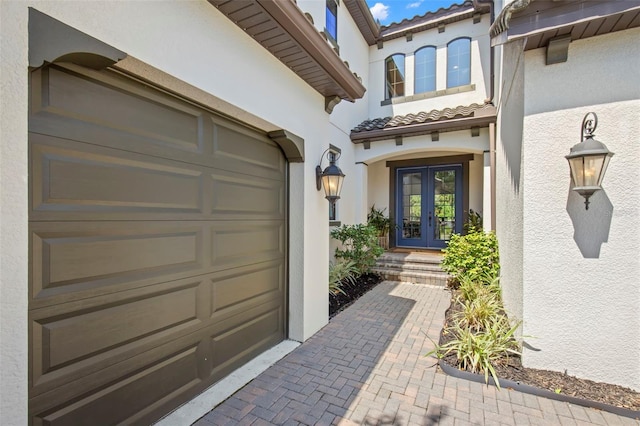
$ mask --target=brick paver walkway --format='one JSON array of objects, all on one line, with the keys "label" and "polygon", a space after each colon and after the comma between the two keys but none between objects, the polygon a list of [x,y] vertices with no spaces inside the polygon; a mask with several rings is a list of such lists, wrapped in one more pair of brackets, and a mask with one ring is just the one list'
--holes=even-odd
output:
[{"label": "brick paver walkway", "polygon": [[423,355],[434,347],[429,338],[437,341],[450,295],[441,287],[390,282],[384,282],[336,317],[322,330],[198,421],[196,426],[249,425],[467,425],[526,425],[530,424],[555,425],[595,424],[604,425],[640,425],[634,420],[608,413],[504,389],[499,391],[495,388],[451,377],[436,371],[433,359]]}]

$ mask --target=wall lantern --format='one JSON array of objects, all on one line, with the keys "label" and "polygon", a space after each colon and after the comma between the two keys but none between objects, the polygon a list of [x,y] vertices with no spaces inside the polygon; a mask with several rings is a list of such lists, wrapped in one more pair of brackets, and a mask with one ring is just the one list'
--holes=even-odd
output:
[{"label": "wall lantern", "polygon": [[[320,163],[316,168],[316,184],[318,192],[323,187],[325,192],[325,197],[332,205],[340,198],[340,194],[343,182],[345,176],[339,167],[335,163],[340,156],[340,152],[335,150],[336,149],[328,148],[322,155]],[[322,170],[322,161],[325,156],[325,154],[330,163],[329,166]]]},{"label": "wall lantern", "polygon": [[[590,112],[585,115],[582,123],[581,142],[570,149],[570,154],[565,157],[568,161],[570,166],[573,189],[585,198],[585,208],[588,210],[590,196],[598,190],[602,189],[601,184],[611,157],[614,155],[604,144],[594,139],[594,132],[597,126],[597,114]],[[592,118],[588,118],[591,114]]]}]

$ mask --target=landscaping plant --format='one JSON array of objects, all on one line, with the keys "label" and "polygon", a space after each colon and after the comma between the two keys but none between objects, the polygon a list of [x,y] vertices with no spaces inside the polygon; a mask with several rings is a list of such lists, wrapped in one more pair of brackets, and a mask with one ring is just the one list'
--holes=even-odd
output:
[{"label": "landscaping plant", "polygon": [[377,236],[382,237],[388,235],[390,229],[391,223],[390,218],[385,215],[385,209],[376,209],[374,204],[367,216],[367,225],[374,227],[377,231]]},{"label": "landscaping plant", "polygon": [[483,373],[487,384],[490,375],[494,380],[499,389],[501,387],[495,370],[495,364],[504,360],[513,355],[520,355],[518,342],[515,338],[515,333],[520,324],[511,324],[504,310],[501,298],[501,290],[499,282],[499,261],[497,240],[494,234],[484,232],[477,216],[474,220],[469,222],[468,235],[453,235],[444,251],[442,268],[452,276],[450,283],[457,295],[452,298],[452,311],[450,325],[443,330],[441,342],[427,355],[434,355],[440,359],[454,357],[453,363],[461,369],[475,373]]},{"label": "landscaping plant", "polygon": [[389,217],[385,215],[385,209],[376,209],[374,204],[371,209],[367,216],[367,224],[375,228],[377,232],[378,240],[379,245],[384,249],[388,249],[389,245],[389,233],[391,226],[391,221]]},{"label": "landscaping plant", "polygon": [[442,269],[452,277],[451,281],[452,287],[457,288],[463,276],[475,281],[480,280],[491,281],[499,276],[499,257],[497,239],[494,233],[487,233],[483,232],[473,232],[466,235],[454,234],[443,251],[444,255],[442,263]]},{"label": "landscaping plant", "polygon": [[464,224],[464,229],[465,233],[469,234],[470,233],[479,232],[483,231],[483,220],[480,214],[476,212],[472,209],[469,210],[469,215],[467,223]]},{"label": "landscaping plant", "polygon": [[487,323],[487,327],[479,331],[461,325],[457,323],[447,328],[445,332],[453,334],[454,338],[441,345],[437,345],[428,355],[434,354],[439,358],[443,358],[451,353],[455,353],[460,368],[475,373],[483,373],[487,384],[490,374],[497,386],[500,390],[499,381],[493,364],[510,355],[520,355],[518,343],[513,336],[520,324],[511,325],[505,316],[495,316]]},{"label": "landscaping plant", "polygon": [[356,275],[358,275],[358,271],[353,261],[344,260],[340,260],[336,262],[330,262],[329,269],[329,293],[335,296],[340,293],[342,294],[346,294],[342,288],[345,283],[355,284],[356,280]]},{"label": "landscaping plant", "polygon": [[344,225],[331,231],[331,236],[342,243],[342,248],[337,248],[335,252],[335,258],[352,261],[359,274],[363,274],[369,272],[374,265],[376,260],[384,251],[378,243],[377,230],[372,226],[361,224],[355,225]]}]

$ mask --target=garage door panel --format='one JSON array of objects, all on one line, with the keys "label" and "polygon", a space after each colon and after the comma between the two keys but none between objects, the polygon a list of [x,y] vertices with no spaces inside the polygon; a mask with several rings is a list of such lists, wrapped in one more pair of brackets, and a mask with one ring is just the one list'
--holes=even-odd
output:
[{"label": "garage door panel", "polygon": [[190,223],[153,223],[149,222],[137,223],[72,222],[68,223],[51,222],[32,225],[32,297],[45,303],[44,299],[65,297],[84,298],[136,285],[147,285],[156,280],[166,281],[182,277],[203,274],[207,260],[204,252],[205,246],[203,239],[208,233],[206,224]]},{"label": "garage door panel", "polygon": [[264,345],[270,341],[274,343],[282,339],[282,313],[280,307],[276,307],[264,313],[254,317],[240,324],[236,327],[218,335],[212,336],[211,341],[213,363],[216,367],[212,373],[216,374],[219,370],[223,370],[231,364],[236,362],[240,358],[251,353],[257,348]]},{"label": "garage door panel", "polygon": [[32,205],[33,213],[46,212],[41,214],[51,220],[57,213],[60,218],[69,219],[69,213],[88,212],[83,218],[109,218],[109,213],[115,212],[147,214],[155,212],[169,214],[189,213],[197,218],[203,215],[203,190],[205,169],[177,162],[100,147],[84,143],[74,143],[43,135],[34,135],[31,142],[32,180],[33,192]]},{"label": "garage door panel", "polygon": [[[234,274],[212,279],[211,301],[212,311],[212,316],[230,315],[230,308],[234,307],[236,311],[246,309],[249,304],[262,303],[269,299],[279,300],[282,295],[283,289],[280,283],[284,272],[282,263],[276,263],[270,262],[253,268],[249,270],[245,269]],[[244,306],[236,306],[240,304]]]},{"label": "garage door panel", "polygon": [[81,311],[72,316],[59,319],[54,317],[38,321],[33,326],[42,329],[36,333],[42,336],[41,346],[43,350],[42,357],[42,370],[44,374],[56,369],[105,352],[129,343],[139,344],[142,338],[179,327],[184,328],[193,326],[200,322],[197,313],[197,282],[190,287],[178,289],[174,291],[149,298],[109,307],[97,307],[87,312]]},{"label": "garage door panel", "polygon": [[212,244],[211,253],[211,263],[214,270],[222,270],[274,260],[283,258],[285,249],[284,232],[284,225],[282,221],[254,221],[250,222],[229,223],[219,222],[212,224],[211,239]]},{"label": "garage door panel", "polygon": [[[285,181],[286,162],[278,145],[266,136],[177,99],[173,96],[149,89],[148,85],[131,82],[125,83],[108,72],[87,70],[68,64],[34,71],[31,75],[31,85],[33,90],[29,128],[30,132],[164,158],[202,166],[234,171],[262,178]],[[92,104],[86,110],[74,105],[73,99],[68,99],[77,80],[98,88],[85,102]],[[49,74],[55,74],[54,80],[59,81],[65,89],[52,99],[62,105],[51,105]],[[174,126],[173,116],[181,116],[183,120]],[[162,111],[155,111],[147,105],[159,105]],[[122,109],[121,101],[135,106]],[[84,98],[83,90],[79,90],[75,97]],[[106,115],[94,116],[104,110]],[[104,96],[112,92],[118,94]]]},{"label": "garage door panel", "polygon": [[195,344],[138,372],[100,389],[96,389],[75,399],[73,403],[55,406],[40,413],[36,410],[34,424],[69,426],[81,425],[134,423],[136,418],[140,418],[160,405],[187,392],[191,388],[195,388],[201,381],[198,365],[199,355]]},{"label": "garage door panel", "polygon": [[123,361],[136,355],[162,345],[168,340],[205,328],[210,322],[210,284],[208,279],[192,278],[94,298],[33,310],[30,315],[31,341],[31,379],[34,394],[38,394]]},{"label": "garage door panel", "polygon": [[280,149],[274,142],[263,139],[259,139],[254,135],[245,134],[242,130],[214,122],[213,126],[213,161],[212,166],[219,169],[235,171],[249,175],[283,181],[286,164]]},{"label": "garage door panel", "polygon": [[160,96],[158,91],[143,91],[141,86],[124,83],[113,75],[76,68],[77,72],[57,66],[50,66],[34,72],[33,89],[41,91],[32,97],[32,114],[48,114],[57,122],[75,120],[143,138],[146,142],[183,151],[202,152],[204,143],[203,126],[203,111],[169,96]]},{"label": "garage door panel", "polygon": [[212,190],[212,215],[218,219],[254,220],[259,219],[284,219],[284,189],[279,181],[259,180],[241,174],[228,172],[219,172],[211,175],[213,181]]}]

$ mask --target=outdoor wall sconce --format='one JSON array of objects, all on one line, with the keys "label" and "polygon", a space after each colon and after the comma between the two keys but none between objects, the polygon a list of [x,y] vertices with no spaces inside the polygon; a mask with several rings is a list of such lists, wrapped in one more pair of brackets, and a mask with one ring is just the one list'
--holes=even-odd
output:
[{"label": "outdoor wall sconce", "polygon": [[[335,163],[340,156],[340,151],[337,152],[331,148],[329,148],[322,154],[320,163],[316,168],[316,184],[318,192],[323,187],[325,192],[325,197],[332,205],[340,198],[340,194],[343,182],[345,176],[339,167]],[[325,156],[325,154],[330,163],[329,166],[322,170],[322,161]]]},{"label": "outdoor wall sconce", "polygon": [[[570,154],[565,157],[569,163],[573,185],[573,190],[577,192],[585,198],[585,209],[588,210],[590,196],[598,190],[602,189],[601,184],[611,157],[615,154],[610,152],[604,144],[593,138],[595,130],[597,126],[597,114],[590,112],[585,115],[582,123],[581,138],[581,142],[577,144],[570,149]],[[592,114],[592,118],[588,117]]]}]

